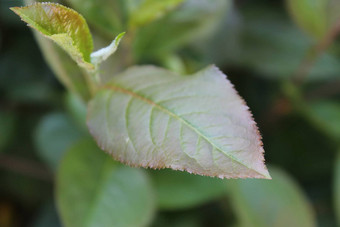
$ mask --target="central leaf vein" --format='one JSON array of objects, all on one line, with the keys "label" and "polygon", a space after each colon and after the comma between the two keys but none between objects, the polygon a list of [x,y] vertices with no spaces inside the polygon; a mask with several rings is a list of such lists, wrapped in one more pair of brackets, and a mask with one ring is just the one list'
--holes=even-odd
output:
[{"label": "central leaf vein", "polygon": [[[232,160],[232,161],[237,163],[262,175],[262,174],[255,170],[249,167],[245,164],[240,161],[236,158],[229,154],[224,153],[222,149],[217,145],[211,141],[210,140],[206,135],[192,125],[191,123],[172,112],[166,108],[143,96],[142,95],[128,89],[122,87],[116,84],[111,83],[102,87],[103,89],[107,89],[122,93],[128,95],[129,95],[133,98],[135,98],[143,101],[154,107],[158,108],[158,109],[181,122],[187,126],[196,133],[203,138],[212,146],[217,150]],[[133,144],[132,144],[135,150],[136,152],[136,149]],[[126,124],[126,128],[128,126],[127,122]],[[127,121],[127,117],[125,117],[126,119]]]}]

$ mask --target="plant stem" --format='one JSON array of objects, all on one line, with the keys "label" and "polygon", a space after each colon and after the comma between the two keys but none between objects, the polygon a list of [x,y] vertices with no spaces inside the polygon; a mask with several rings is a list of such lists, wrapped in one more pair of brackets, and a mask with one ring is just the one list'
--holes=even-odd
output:
[{"label": "plant stem", "polygon": [[35,178],[46,181],[51,182],[53,179],[53,174],[46,167],[39,163],[34,161],[21,158],[4,154],[0,154],[0,168],[2,168],[15,172]]},{"label": "plant stem", "polygon": [[305,79],[308,75],[311,69],[317,60],[320,55],[330,46],[335,39],[337,35],[340,31],[340,20],[324,37],[324,38],[314,46],[311,47],[306,56],[301,63],[293,77],[296,84],[302,84]]},{"label": "plant stem", "polygon": [[320,55],[330,46],[335,39],[337,35],[340,31],[340,19],[331,30],[325,35],[323,39],[314,46],[307,52],[306,56],[301,63],[294,74],[292,80],[284,81],[282,89],[285,95],[291,103],[294,108],[299,113],[307,119],[314,125],[327,134],[330,134],[327,128],[324,127],[314,115],[311,111],[304,97],[298,86],[302,84]]},{"label": "plant stem", "polygon": [[84,74],[85,80],[89,90],[91,96],[92,98],[95,94],[97,90],[98,85],[96,81],[95,80],[94,74],[90,72],[85,71],[83,74]]}]

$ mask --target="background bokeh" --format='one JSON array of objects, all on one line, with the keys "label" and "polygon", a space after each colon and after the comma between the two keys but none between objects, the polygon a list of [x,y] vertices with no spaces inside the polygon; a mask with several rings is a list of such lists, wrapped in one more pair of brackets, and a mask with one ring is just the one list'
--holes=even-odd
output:
[{"label": "background bokeh", "polygon": [[[156,64],[179,72],[192,73],[209,64],[216,64],[228,77],[249,106],[262,134],[266,160],[274,181],[248,180],[225,180],[225,195],[214,189],[219,187],[220,182],[210,181],[205,178],[194,178],[182,173],[148,171],[159,197],[160,206],[151,226],[288,226],[289,220],[297,226],[340,226],[340,41],[336,36],[339,29],[325,28],[321,21],[328,21],[329,14],[318,13],[317,0],[311,9],[304,6],[304,1],[295,0],[296,4],[302,4],[293,9],[286,5],[291,1],[255,0],[236,0],[218,5],[220,1],[211,1],[209,12],[182,11],[180,17],[189,18],[187,24],[162,27],[172,30],[168,33],[162,32],[157,24],[145,29],[137,42],[135,52],[135,64]],[[17,0],[0,0],[0,226],[60,226],[61,221],[55,206],[55,180],[63,153],[76,141],[87,136],[84,121],[84,105],[73,95],[67,92],[46,63],[31,31],[8,7],[22,6],[24,2]],[[109,27],[97,24],[89,12],[88,20],[91,30],[98,38],[95,44],[97,49],[118,33],[110,34]],[[340,13],[339,1],[333,0],[335,25]],[[110,71],[121,71],[117,63],[109,63],[104,67],[114,67]],[[153,40],[155,31],[160,31],[160,36]],[[75,1],[63,1],[67,5]],[[198,4],[206,2],[197,0]],[[83,13],[80,5],[78,10]]]}]

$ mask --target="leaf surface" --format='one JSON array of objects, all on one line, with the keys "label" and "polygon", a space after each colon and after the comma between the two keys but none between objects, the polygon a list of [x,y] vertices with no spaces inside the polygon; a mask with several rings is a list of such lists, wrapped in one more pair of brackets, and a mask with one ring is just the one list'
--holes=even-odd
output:
[{"label": "leaf surface", "polygon": [[226,182],[230,189],[229,193],[232,203],[241,226],[252,227],[283,227],[290,226],[311,227],[316,226],[316,221],[310,204],[297,184],[286,173],[279,169],[273,168],[269,168],[272,177],[272,181],[264,180],[254,180],[250,179],[244,180],[230,181]]},{"label": "leaf surface", "polygon": [[334,139],[336,142],[340,141],[340,104],[337,102],[326,100],[320,100],[316,102],[314,102],[309,104],[308,115],[310,119],[314,124],[316,126],[330,137]]},{"label": "leaf surface", "polygon": [[155,168],[171,168],[177,170],[185,170],[196,174],[226,178],[271,178],[264,164],[262,143],[256,125],[247,107],[223,73],[213,66],[207,68],[191,76],[182,76],[163,69],[151,66],[134,67],[115,77],[103,87],[89,104],[87,122],[90,132],[96,139],[100,147],[112,155],[115,159],[133,166],[139,166]]},{"label": "leaf surface", "polygon": [[75,11],[71,9],[61,5],[53,3],[36,3],[25,7],[16,7],[10,8],[18,15],[30,26],[37,30],[48,38],[53,40],[59,45],[81,66],[89,70],[95,69],[91,63],[90,55],[93,49],[93,43],[91,35],[85,19]]},{"label": "leaf surface", "polygon": [[136,227],[147,226],[151,220],[154,210],[154,199],[152,190],[149,180],[143,171],[124,166],[112,160],[112,158],[99,150],[95,143],[91,140],[84,140],[72,147],[68,152],[62,162],[57,177],[57,201],[59,210],[63,223],[67,227],[94,227],[98,226],[105,227],[117,226],[118,227],[128,227],[132,226]]},{"label": "leaf surface", "polygon": [[337,0],[287,0],[288,7],[290,11],[292,16],[298,25],[305,30],[311,34],[315,37],[319,39],[323,38],[327,33],[334,26],[339,22],[339,18],[340,2]]},{"label": "leaf surface", "polygon": [[102,48],[94,52],[90,55],[91,59],[91,62],[96,66],[103,62],[104,61],[114,53],[115,53],[117,49],[119,44],[125,33],[124,31],[123,33],[121,33],[113,40],[109,46]]},{"label": "leaf surface", "polygon": [[71,145],[80,139],[84,135],[77,128],[73,121],[66,114],[60,113],[52,113],[45,116],[39,123],[35,133],[35,144],[40,157],[48,164],[51,169],[56,170],[63,155],[67,151]]},{"label": "leaf surface", "polygon": [[90,96],[90,91],[89,93],[88,85],[85,79],[87,72],[79,67],[75,61],[73,61],[69,55],[55,43],[51,40],[47,39],[39,34],[36,30],[34,34],[36,40],[44,57],[50,68],[51,68],[55,75],[65,87],[73,93],[77,94],[79,96],[84,100],[88,100]]}]

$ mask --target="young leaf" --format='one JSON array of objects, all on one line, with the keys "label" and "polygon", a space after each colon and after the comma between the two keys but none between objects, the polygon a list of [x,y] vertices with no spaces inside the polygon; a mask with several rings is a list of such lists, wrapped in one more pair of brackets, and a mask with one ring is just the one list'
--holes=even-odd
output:
[{"label": "young leaf", "polygon": [[105,227],[118,226],[127,227],[131,226],[138,227],[147,226],[151,220],[154,210],[154,201],[153,192],[148,179],[144,172],[138,169],[134,169],[117,163],[110,157],[99,150],[95,143],[91,140],[86,140],[78,143],[69,150],[62,162],[57,177],[57,201],[59,210],[63,223],[67,227],[93,227],[98,226]]},{"label": "young leaf", "polygon": [[91,35],[85,19],[75,11],[71,9],[61,5],[53,3],[36,3],[25,7],[16,7],[10,8],[18,15],[30,26],[37,30],[48,38],[53,40],[59,45],[81,66],[88,70],[93,70],[94,68],[90,61],[90,55],[93,49],[93,44]]},{"label": "young leaf", "polygon": [[91,62],[96,66],[100,64],[100,63],[104,61],[116,51],[119,44],[125,33],[124,31],[123,33],[121,33],[114,39],[110,45],[104,48],[97,50],[99,51],[94,52],[90,55],[91,57]]},{"label": "young leaf", "polygon": [[240,223],[240,226],[255,227],[283,227],[288,226],[311,227],[316,226],[315,218],[311,206],[303,193],[296,183],[285,173],[281,170],[274,168],[270,168],[272,179],[271,181],[259,180],[239,180],[227,183],[228,188],[230,188],[229,194],[234,206],[235,211]]},{"label": "young leaf", "polygon": [[225,193],[225,182],[220,179],[201,176],[190,174],[186,172],[176,171],[167,169],[163,170],[157,170],[151,172],[152,179],[156,190],[157,195],[158,207],[164,210],[171,210],[186,209],[194,207],[203,204],[212,200],[216,199],[221,196]]},{"label": "young leaf", "polygon": [[196,174],[226,178],[271,178],[264,164],[262,143],[256,125],[244,102],[238,95],[232,85],[216,67],[212,66],[191,76],[181,76],[157,67],[146,66],[144,67],[134,67],[115,77],[103,87],[89,104],[87,124],[91,133],[96,139],[100,147],[112,155],[115,159],[133,166],[139,166],[155,168],[171,168],[177,170],[185,170]]},{"label": "young leaf", "polygon": [[90,96],[90,93],[86,79],[85,79],[87,75],[85,75],[87,72],[78,67],[77,63],[71,59],[71,57],[54,42],[42,36],[36,31],[34,31],[34,35],[36,40],[45,59],[54,73],[55,75],[66,88],[73,93],[79,96],[84,100],[88,100]]}]

